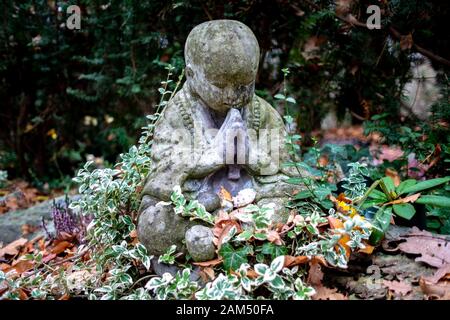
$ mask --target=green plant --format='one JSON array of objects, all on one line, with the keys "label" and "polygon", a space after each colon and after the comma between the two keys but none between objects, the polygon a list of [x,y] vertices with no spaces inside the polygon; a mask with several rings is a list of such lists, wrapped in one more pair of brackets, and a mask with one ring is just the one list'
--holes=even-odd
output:
[{"label": "green plant", "polygon": [[374,217],[374,226],[378,232],[373,233],[372,242],[377,244],[381,239],[383,233],[387,231],[393,214],[403,218],[409,220],[415,215],[416,211],[412,203],[422,204],[431,206],[446,207],[450,207],[450,198],[448,197],[430,194],[428,195],[423,195],[422,192],[450,182],[450,177],[438,178],[418,182],[413,179],[409,179],[402,182],[396,187],[391,177],[384,177],[373,184],[367,191],[364,197],[355,203],[357,203],[364,208],[375,206],[379,208]]}]

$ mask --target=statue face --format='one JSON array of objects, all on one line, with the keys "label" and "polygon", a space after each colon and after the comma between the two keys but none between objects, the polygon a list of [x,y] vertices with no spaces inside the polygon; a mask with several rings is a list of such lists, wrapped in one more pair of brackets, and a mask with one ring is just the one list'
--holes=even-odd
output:
[{"label": "statue face", "polygon": [[191,88],[202,100],[207,106],[220,113],[225,113],[233,107],[238,109],[241,108],[249,103],[253,97],[254,93],[255,84],[253,72],[249,73],[248,77],[237,77],[229,79],[228,80],[226,75],[218,77],[205,74],[201,68],[193,68],[187,71],[187,79]]}]

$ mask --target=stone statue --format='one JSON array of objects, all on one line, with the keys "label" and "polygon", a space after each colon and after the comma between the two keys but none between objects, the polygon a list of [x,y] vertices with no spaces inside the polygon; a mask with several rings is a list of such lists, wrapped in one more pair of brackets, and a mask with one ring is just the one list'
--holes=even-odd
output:
[{"label": "stone statue", "polygon": [[294,186],[285,182],[286,178],[296,174],[292,167],[281,166],[290,159],[284,143],[285,128],[281,117],[273,107],[254,93],[260,53],[257,39],[247,26],[237,21],[229,20],[216,20],[200,24],[191,31],[185,44],[186,82],[180,91],[169,101],[156,124],[152,152],[152,167],[143,189],[138,226],[138,237],[152,255],[161,255],[174,243],[179,250],[187,250],[196,262],[213,259],[215,253],[212,231],[205,226],[176,215],[172,207],[160,203],[169,200],[174,187],[179,185],[183,193],[188,199],[197,199],[210,213],[216,213],[220,207],[219,190],[223,187],[234,196],[241,190],[250,188],[256,191],[256,205],[273,203],[275,210],[274,222],[285,222],[287,214],[284,204],[288,195],[292,194]]}]

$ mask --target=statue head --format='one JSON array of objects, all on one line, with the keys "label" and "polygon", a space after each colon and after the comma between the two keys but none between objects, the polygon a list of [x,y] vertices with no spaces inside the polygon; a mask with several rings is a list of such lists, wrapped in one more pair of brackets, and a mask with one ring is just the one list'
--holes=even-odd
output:
[{"label": "statue head", "polygon": [[232,20],[213,20],[198,25],[191,31],[186,41],[185,48],[186,75],[187,83],[191,91],[198,95],[207,106],[221,113],[225,113],[231,108],[240,108],[250,102],[254,94],[254,87],[259,61],[259,46],[256,38],[252,31],[243,23]]}]

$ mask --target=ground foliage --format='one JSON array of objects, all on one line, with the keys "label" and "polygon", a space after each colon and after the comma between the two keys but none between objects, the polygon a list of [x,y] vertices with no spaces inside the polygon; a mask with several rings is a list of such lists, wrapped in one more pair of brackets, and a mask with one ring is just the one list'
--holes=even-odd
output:
[{"label": "ground foliage", "polygon": [[[210,224],[216,237],[217,259],[196,264],[187,256],[179,253],[176,247],[169,248],[167,253],[158,258],[160,262],[178,266],[179,272],[156,277],[152,270],[151,258],[137,239],[135,224],[140,192],[151,162],[150,155],[154,125],[160,111],[177,90],[182,80],[182,74],[174,82],[173,67],[167,66],[169,77],[161,83],[161,98],[155,113],[149,117],[138,144],[120,156],[121,161],[111,168],[96,168],[93,162],[87,162],[74,179],[79,186],[80,198],[64,205],[54,205],[55,235],[28,240],[19,239],[1,249],[0,256],[4,262],[1,266],[1,294],[4,299],[68,299],[77,296],[92,299],[252,299],[257,298],[280,299],[344,299],[349,297],[324,283],[322,268],[334,270],[347,270],[354,255],[371,255],[398,216],[408,220],[414,215],[410,208],[421,200],[431,218],[438,216],[449,207],[448,187],[449,176],[419,181],[411,179],[401,182],[402,173],[374,166],[371,154],[353,161],[354,152],[341,152],[348,147],[316,144],[304,154],[299,146],[303,136],[296,134],[287,136],[286,143],[294,161],[284,164],[298,169],[299,177],[291,178],[288,182],[299,185],[301,191],[293,193],[287,207],[290,216],[285,223],[272,224],[273,210],[270,205],[259,207],[253,204],[255,194],[250,190],[243,190],[239,202],[223,189],[220,195],[224,208],[234,208],[230,211],[223,210],[216,216],[212,216],[198,202],[186,199],[177,186],[174,190],[169,205],[173,205],[175,213]],[[430,258],[430,253],[416,246],[426,237],[430,247],[448,247],[446,238],[417,232],[410,235],[400,235],[397,240],[407,239],[406,244],[398,246],[403,252],[421,254],[423,261],[438,269],[433,276],[421,279],[421,287],[426,296],[447,298],[446,283],[439,282],[448,272],[448,250],[443,250],[440,264]],[[388,280],[381,285],[392,291],[409,293],[408,284]],[[287,103],[296,104],[285,89],[284,95],[277,98]],[[292,116],[286,115],[285,119],[288,126],[294,121]],[[368,177],[384,176],[368,184]],[[196,282],[190,277],[196,273],[201,280]],[[289,70],[283,69],[284,76],[289,77]],[[88,218],[83,220],[76,212]]]}]

